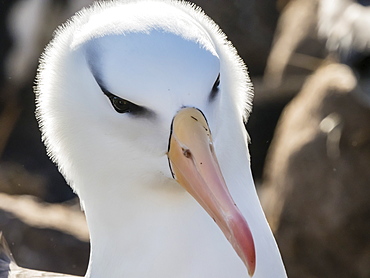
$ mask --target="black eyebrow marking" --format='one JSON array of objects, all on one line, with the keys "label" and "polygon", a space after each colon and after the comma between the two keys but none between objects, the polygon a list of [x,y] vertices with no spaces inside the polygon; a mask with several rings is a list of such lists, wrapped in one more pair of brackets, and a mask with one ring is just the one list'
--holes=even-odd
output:
[{"label": "black eyebrow marking", "polygon": [[103,82],[100,82],[102,81],[94,76],[95,78],[95,80],[98,85],[103,93],[108,96],[109,95],[111,94],[106,88],[103,84]]},{"label": "black eyebrow marking", "polygon": [[219,91],[220,77],[220,73],[219,73],[215,82],[210,93],[209,97],[209,101],[213,101],[216,97]]},{"label": "black eyebrow marking", "polygon": [[111,93],[106,87],[104,83],[95,70],[91,66],[91,64],[89,64],[90,68],[90,70],[97,84],[106,97],[109,99],[114,109],[114,102],[119,99],[125,102],[129,107],[129,108],[126,113],[134,116],[138,116],[151,117],[155,116],[155,113],[149,109],[145,107],[138,105]]},{"label": "black eyebrow marking", "polygon": [[[155,115],[155,113],[149,109],[145,107],[136,104],[132,102],[115,95],[108,90],[101,84],[97,81],[97,83],[101,89],[102,91],[108,98],[111,102],[112,106],[115,107],[115,102],[118,101],[122,101],[126,103],[127,109],[125,113],[130,114],[128,115],[138,116],[151,117]],[[115,108],[117,112],[122,113],[124,112],[120,112]]]}]

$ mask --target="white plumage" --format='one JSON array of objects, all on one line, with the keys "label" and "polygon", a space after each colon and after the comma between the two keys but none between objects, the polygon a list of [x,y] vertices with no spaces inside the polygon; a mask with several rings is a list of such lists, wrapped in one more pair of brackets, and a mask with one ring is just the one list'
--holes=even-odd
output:
[{"label": "white plumage", "polygon": [[[252,89],[245,66],[234,48],[216,24],[198,8],[185,2],[169,1],[114,1],[95,5],[80,12],[59,29],[42,57],[37,80],[37,112],[45,144],[51,157],[79,196],[86,215],[91,237],[91,251],[89,268],[86,277],[174,277],[178,278],[201,277],[248,277],[247,265],[253,277],[286,277],[281,257],[258,200],[251,175],[248,148],[248,139],[243,120],[247,120],[251,107]],[[201,138],[212,145],[209,158],[217,164],[211,169],[218,173],[217,159],[222,173],[217,176],[208,173],[197,180],[206,183],[208,177],[214,178],[222,184],[224,179],[232,197],[247,222],[239,219],[231,223],[248,223],[253,240],[246,239],[255,249],[246,248],[244,264],[235,251],[244,248],[245,235],[230,235],[236,227],[223,228],[238,210],[229,213],[228,209],[214,212],[202,198],[210,198],[213,205],[224,205],[221,201],[212,199],[218,194],[211,191],[194,199],[181,185],[180,172],[176,172],[177,162],[171,156],[170,137],[177,140],[178,132],[190,135],[176,124],[174,119],[184,112],[186,106],[196,122],[207,121],[200,129],[211,129],[213,142],[209,131]],[[203,159],[199,161],[195,150],[179,140],[183,153],[178,160],[193,163],[195,176],[202,172]],[[185,176],[185,181],[198,178],[193,176]]]}]

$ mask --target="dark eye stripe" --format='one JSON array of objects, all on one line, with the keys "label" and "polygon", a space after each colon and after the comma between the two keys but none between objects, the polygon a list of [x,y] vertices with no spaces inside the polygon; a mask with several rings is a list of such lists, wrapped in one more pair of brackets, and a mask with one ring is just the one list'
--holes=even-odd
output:
[{"label": "dark eye stripe", "polygon": [[116,112],[121,113],[129,113],[135,115],[140,115],[145,114],[149,112],[146,108],[143,107],[121,98],[111,93],[103,86],[98,82],[98,84],[102,91],[109,99],[112,105]]},{"label": "dark eye stripe", "polygon": [[141,106],[135,104],[127,100],[121,98],[111,93],[105,89],[103,92],[109,99],[114,109],[119,113],[129,113],[135,115],[145,114],[147,111],[147,109]]},{"label": "dark eye stripe", "polygon": [[100,76],[94,67],[94,64],[90,63],[89,64],[92,74],[101,90],[109,99],[112,105],[116,112],[121,113],[126,113],[134,115],[143,116],[155,116],[154,112],[142,106],[137,105],[127,100],[121,98],[111,93],[104,85],[104,83]]},{"label": "dark eye stripe", "polygon": [[220,74],[218,74],[217,78],[212,88],[211,92],[209,96],[209,100],[212,101],[217,95],[219,91],[220,78]]}]

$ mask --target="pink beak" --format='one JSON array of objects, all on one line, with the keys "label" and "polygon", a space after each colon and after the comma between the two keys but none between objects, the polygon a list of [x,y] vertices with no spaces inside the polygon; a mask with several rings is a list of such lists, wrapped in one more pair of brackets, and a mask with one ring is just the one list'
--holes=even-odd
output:
[{"label": "pink beak", "polygon": [[194,108],[184,108],[178,112],[173,120],[168,155],[170,164],[174,177],[196,200],[207,212],[214,220],[220,228],[246,266],[251,277],[254,274],[256,263],[255,249],[252,234],[246,221],[231,197],[222,174],[215,154],[213,148],[211,133],[205,118],[203,114],[198,110]]}]

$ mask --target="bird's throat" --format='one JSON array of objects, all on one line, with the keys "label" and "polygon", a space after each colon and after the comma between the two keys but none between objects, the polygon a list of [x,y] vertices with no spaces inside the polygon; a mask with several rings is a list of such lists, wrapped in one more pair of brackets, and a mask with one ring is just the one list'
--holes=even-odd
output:
[{"label": "bird's throat", "polygon": [[[177,186],[177,189],[164,194],[162,190],[145,192],[127,195],[131,198],[112,196],[108,202],[87,203],[85,207],[87,219],[91,237],[91,253],[88,274],[90,278],[105,277],[184,277],[189,277],[189,271],[202,277],[216,277],[223,273],[222,277],[227,277],[231,272],[240,277],[247,277],[245,267],[223,234],[205,211],[184,189],[174,183],[167,186]],[[138,271],[143,274],[134,275]]]}]

